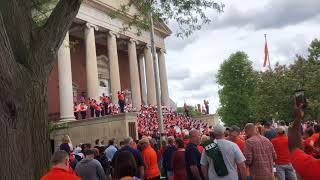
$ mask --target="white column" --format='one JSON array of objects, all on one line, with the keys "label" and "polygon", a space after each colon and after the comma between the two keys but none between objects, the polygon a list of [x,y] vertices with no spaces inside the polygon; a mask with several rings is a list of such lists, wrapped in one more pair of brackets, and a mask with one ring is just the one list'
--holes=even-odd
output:
[{"label": "white column", "polygon": [[150,45],[147,45],[144,50],[145,57],[146,71],[147,89],[147,98],[148,104],[155,105],[157,105],[156,96],[155,81],[154,72],[154,68],[152,60],[151,48]]},{"label": "white column", "polygon": [[60,110],[60,120],[64,121],[68,121],[75,120],[73,109],[73,98],[72,79],[71,60],[69,44],[69,33],[67,33],[65,38],[63,42],[58,51],[58,62],[59,84],[59,88]]},{"label": "white column", "polygon": [[117,34],[111,31],[109,31],[107,37],[108,54],[110,65],[110,73],[111,91],[112,103],[117,104],[118,102],[117,92],[122,90],[121,89],[120,79],[119,68],[118,57],[117,48],[117,44],[116,39],[118,36]]},{"label": "white column", "polygon": [[98,30],[97,26],[88,23],[86,24],[85,33],[85,41],[86,61],[86,67],[87,87],[87,96],[93,98],[97,100],[99,99],[99,85],[98,74],[97,63],[96,52],[95,37],[94,30]]},{"label": "white column", "polygon": [[161,87],[161,98],[162,104],[168,107],[170,107],[170,101],[168,88],[167,75],[166,69],[165,56],[165,50],[161,49],[158,53],[158,60],[159,68],[159,72]]},{"label": "white column", "polygon": [[145,70],[145,66],[144,55],[140,55],[139,58],[139,62],[140,78],[141,90],[142,102],[145,104],[147,104],[147,96],[146,83]]},{"label": "white column", "polygon": [[139,78],[138,63],[137,58],[136,45],[138,42],[132,39],[130,39],[128,43],[128,51],[129,59],[130,77],[131,86],[132,98],[132,104],[134,108],[138,111],[141,109],[141,102],[140,83]]}]

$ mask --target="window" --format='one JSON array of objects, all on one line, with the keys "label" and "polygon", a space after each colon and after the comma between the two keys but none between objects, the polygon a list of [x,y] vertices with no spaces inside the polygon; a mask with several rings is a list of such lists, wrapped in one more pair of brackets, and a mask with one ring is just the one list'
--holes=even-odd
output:
[{"label": "window", "polygon": [[73,92],[73,96],[78,96],[78,89],[79,89],[77,84],[73,82],[72,84]]}]

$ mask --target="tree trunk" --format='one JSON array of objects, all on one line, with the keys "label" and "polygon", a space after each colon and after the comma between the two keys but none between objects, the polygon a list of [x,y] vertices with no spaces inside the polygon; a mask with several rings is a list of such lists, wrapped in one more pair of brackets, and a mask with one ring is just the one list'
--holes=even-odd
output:
[{"label": "tree trunk", "polygon": [[[38,179],[45,174],[46,171],[49,167],[50,150],[47,111],[47,76],[39,76],[35,78],[27,75],[21,77],[20,81],[25,83],[20,85],[23,87],[10,92],[4,101],[0,100],[0,107],[3,111],[0,118],[1,127],[0,136],[3,142],[1,143],[2,163],[0,171],[1,177],[5,179],[19,179],[31,180]],[[10,89],[1,88],[1,93],[11,90]]]},{"label": "tree trunk", "polygon": [[49,167],[50,149],[48,125],[47,98],[47,80],[55,60],[56,54],[70,26],[80,7],[82,0],[59,0],[59,1],[43,27],[39,28],[33,26],[33,21],[31,16],[32,6],[32,1],[27,0],[0,1],[0,130],[0,163],[1,161],[0,171],[1,179],[26,180],[31,180],[38,179],[43,176]]}]

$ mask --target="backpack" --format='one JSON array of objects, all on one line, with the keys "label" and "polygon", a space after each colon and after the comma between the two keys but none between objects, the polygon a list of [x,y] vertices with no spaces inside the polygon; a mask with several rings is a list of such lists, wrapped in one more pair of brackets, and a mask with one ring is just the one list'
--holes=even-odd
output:
[{"label": "backpack", "polygon": [[227,176],[228,174],[228,170],[225,164],[222,153],[221,152],[218,145],[215,141],[211,140],[209,140],[205,142],[204,141],[203,146],[206,154],[209,158],[213,159],[214,168],[216,173],[219,177]]}]

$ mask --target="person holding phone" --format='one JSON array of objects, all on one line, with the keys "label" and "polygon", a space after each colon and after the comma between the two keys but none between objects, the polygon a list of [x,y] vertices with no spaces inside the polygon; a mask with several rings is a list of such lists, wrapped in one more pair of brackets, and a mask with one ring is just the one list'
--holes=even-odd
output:
[{"label": "person holding phone", "polygon": [[315,180],[320,179],[320,160],[316,159],[312,156],[307,154],[302,150],[303,148],[301,130],[301,121],[303,120],[304,116],[304,111],[306,107],[306,104],[302,103],[297,103],[296,98],[294,101],[294,120],[291,126],[289,127],[288,132],[288,145],[290,152],[290,156],[291,162],[293,166],[296,171],[300,176],[302,180]]}]

